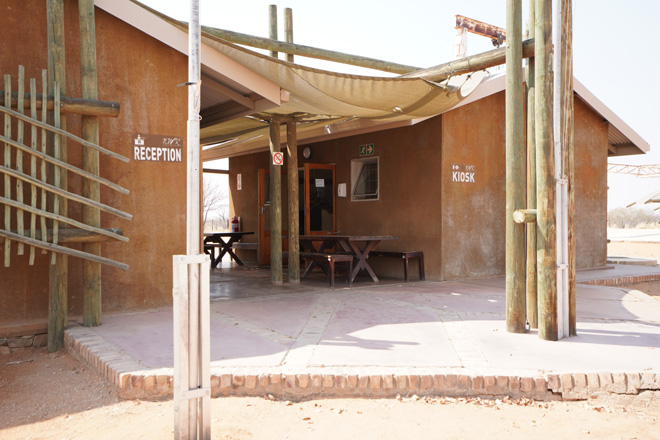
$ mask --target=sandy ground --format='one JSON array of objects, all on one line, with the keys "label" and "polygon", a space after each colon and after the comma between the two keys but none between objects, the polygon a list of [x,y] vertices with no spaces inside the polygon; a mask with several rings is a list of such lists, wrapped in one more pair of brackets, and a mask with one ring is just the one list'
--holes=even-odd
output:
[{"label": "sandy ground", "polygon": [[[289,402],[260,398],[212,398],[212,439],[450,439],[618,439],[637,440],[660,439],[660,392],[644,392],[637,396],[606,396],[582,402],[547,402],[442,398],[410,396],[399,399],[338,399]],[[28,349],[0,356],[0,439],[173,439],[173,401],[122,401],[107,382],[63,352],[50,354],[43,349]],[[608,254],[613,255],[660,259],[660,244],[612,242],[608,246]],[[660,297],[660,283],[639,283],[620,287],[639,290]]]},{"label": "sandy ground", "polygon": [[[362,399],[340,399],[293,402],[278,401],[265,398],[212,398],[212,439],[457,439],[527,439],[532,438],[577,439],[660,439],[660,393],[645,392],[638,396],[605,397],[585,402],[548,402],[440,398]],[[48,354],[44,349],[28,349],[0,357],[0,438],[7,440],[22,439],[168,439],[173,437],[173,408],[171,400],[159,402],[120,400],[111,386],[65,353]]]}]

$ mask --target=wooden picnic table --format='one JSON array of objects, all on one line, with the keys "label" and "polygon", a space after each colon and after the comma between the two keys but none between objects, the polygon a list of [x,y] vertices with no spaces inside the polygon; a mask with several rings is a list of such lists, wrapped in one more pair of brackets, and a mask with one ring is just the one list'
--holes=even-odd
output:
[{"label": "wooden picnic table", "polygon": [[[233,244],[241,240],[246,235],[254,234],[254,232],[204,232],[204,253],[209,254],[211,258],[211,267],[216,268],[221,261],[223,256],[228,253],[234,261],[236,261],[239,265],[243,265],[243,263],[234,253],[232,249]],[[209,245],[215,245],[222,248],[221,249],[217,258],[215,258],[215,246],[206,246]],[[223,240],[228,237],[227,241]]]},{"label": "wooden picnic table", "polygon": [[[365,269],[375,283],[379,281],[367,261],[370,253],[384,240],[394,240],[398,238],[394,236],[336,235],[301,235],[299,238],[301,250],[307,252],[324,253],[329,249],[337,245],[338,247],[337,251],[349,254],[353,256],[355,260],[350,278],[351,284],[361,269]],[[303,275],[303,279],[309,273],[314,266],[319,265],[312,260]]]}]

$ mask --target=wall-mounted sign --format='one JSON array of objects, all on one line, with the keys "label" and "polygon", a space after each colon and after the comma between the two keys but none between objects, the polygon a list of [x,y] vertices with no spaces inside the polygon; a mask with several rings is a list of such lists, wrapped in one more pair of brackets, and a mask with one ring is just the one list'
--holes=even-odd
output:
[{"label": "wall-mounted sign", "polygon": [[243,174],[239,173],[237,175],[237,190],[242,190],[242,175]]},{"label": "wall-mounted sign", "polygon": [[452,178],[452,182],[467,183],[475,183],[475,166],[473,165],[451,164]]},{"label": "wall-mounted sign", "polygon": [[374,155],[374,144],[364,144],[366,145],[361,145],[359,148],[359,152],[360,156]]},{"label": "wall-mounted sign", "polygon": [[273,152],[272,156],[273,164],[273,165],[277,165],[279,166],[283,165],[283,159],[284,155],[283,152]]},{"label": "wall-mounted sign", "polygon": [[134,152],[133,156],[134,160],[139,161],[177,162],[182,162],[182,153],[183,141],[181,137],[173,136],[153,135],[135,134],[133,144]]}]

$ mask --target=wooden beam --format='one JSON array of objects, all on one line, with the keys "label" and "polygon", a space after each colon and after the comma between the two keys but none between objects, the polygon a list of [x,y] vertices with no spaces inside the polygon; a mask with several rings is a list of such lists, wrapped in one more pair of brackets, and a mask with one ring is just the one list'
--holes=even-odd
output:
[{"label": "wooden beam", "polygon": [[536,222],[537,213],[536,209],[519,209],[514,211],[513,215],[513,219],[515,223],[522,223],[531,224]]},{"label": "wooden beam", "polygon": [[467,30],[468,32],[485,37],[490,38],[497,47],[501,46],[506,39],[506,30],[496,26],[460,15],[456,15],[456,28],[462,28]]},{"label": "wooden beam", "polygon": [[506,202],[506,313],[507,332],[525,333],[525,255],[524,226],[514,221],[514,211],[524,208],[525,204],[524,194],[525,182],[523,101],[522,52],[522,11],[521,0],[507,0],[507,30],[508,40],[506,50]]},{"label": "wooden beam", "polygon": [[[535,76],[534,57],[529,57],[527,63],[526,98],[527,126],[526,130],[527,176],[527,209],[536,211],[537,202],[536,166],[535,121]],[[536,220],[526,225],[526,245],[527,249],[526,264],[526,300],[527,320],[531,329],[538,329],[538,323],[537,269]],[[529,0],[529,33],[528,38],[535,38],[535,0]]]},{"label": "wooden beam", "polygon": [[229,170],[223,170],[213,169],[203,168],[202,172],[204,173],[215,174],[220,174],[229,175]]},{"label": "wooden beam", "polygon": [[[402,77],[419,77],[431,81],[442,81],[450,77],[472,72],[482,70],[506,63],[506,47],[485,52],[428,68],[415,71],[401,76]],[[534,55],[535,42],[532,38],[522,42],[522,58],[527,58]]]},{"label": "wooden beam", "polygon": [[553,102],[552,87],[553,83],[552,60],[552,0],[537,0],[535,11],[535,39],[537,49],[535,55],[535,113],[537,196],[537,265],[539,321],[538,330],[539,338],[552,341],[558,339],[557,314],[557,277],[555,200],[556,196],[555,180],[553,126]]},{"label": "wooden beam", "polygon": [[282,256],[282,214],[281,191],[281,166],[273,164],[273,154],[281,151],[280,136],[280,123],[276,121],[271,121],[270,126],[270,180],[271,201],[270,214],[270,247],[271,269],[271,280],[273,285],[281,285],[283,277]]},{"label": "wooden beam", "polygon": [[[102,101],[95,99],[90,99],[67,97],[60,97],[60,112],[63,114],[75,114],[91,116],[107,117],[111,117],[115,118],[119,116],[120,112],[120,105],[118,102]],[[46,96],[47,110],[53,112],[54,104],[54,97],[51,95]],[[17,92],[11,93],[11,100],[12,106],[17,106],[19,101]],[[42,109],[42,94],[36,94],[37,104],[37,109]],[[32,96],[28,95],[23,100],[27,106]],[[0,99],[0,105],[4,105],[5,101],[4,95]]]},{"label": "wooden beam", "polygon": [[256,48],[295,55],[335,62],[377,70],[400,74],[416,71],[419,67],[390,62],[367,57],[349,54],[323,49],[264,38],[206,26],[202,26],[202,30],[205,37],[210,37]]},{"label": "wooden beam", "polygon": [[[81,229],[66,229],[58,228],[58,242],[62,244],[81,243],[108,242],[114,242],[115,240],[108,235],[102,234]],[[48,228],[46,239],[43,238],[41,231],[37,230],[34,237],[29,237],[42,241],[52,241],[53,235],[53,230]],[[123,236],[123,230],[119,228],[105,228],[104,230],[111,234]],[[0,237],[0,243],[4,242],[4,237]],[[18,231],[10,231],[14,234],[18,234]]]},{"label": "wooden beam", "polygon": [[[88,259],[120,269],[124,270],[128,270],[129,266],[125,264],[106,258],[90,254],[58,244],[50,243],[38,240],[8,231],[0,230],[0,236],[19,242],[22,242],[28,245],[33,246],[58,253],[58,261],[62,259],[66,256],[73,256],[85,259]],[[54,324],[51,324],[50,314],[49,317],[49,335]],[[50,308],[60,308],[59,304],[51,304]],[[49,351],[50,350],[50,335],[49,337]],[[52,297],[49,301],[54,301]],[[66,318],[66,312],[63,317]],[[50,265],[51,267],[56,265]]]}]

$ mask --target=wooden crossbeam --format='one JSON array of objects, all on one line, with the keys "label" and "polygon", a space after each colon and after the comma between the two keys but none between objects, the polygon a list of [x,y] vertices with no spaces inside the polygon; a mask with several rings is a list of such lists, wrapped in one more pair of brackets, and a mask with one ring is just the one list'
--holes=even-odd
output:
[{"label": "wooden crossbeam", "polygon": [[[120,111],[120,104],[116,102],[95,100],[70,97],[60,97],[60,110],[62,114],[75,114],[91,116],[108,117],[118,118]],[[54,107],[54,95],[49,95],[35,94],[32,93],[22,98],[27,106],[34,95],[37,100],[37,110],[41,109],[45,102],[47,111],[53,111]],[[12,107],[17,107],[20,101],[17,91],[11,93],[11,99],[6,100],[4,96],[4,91],[0,91],[3,95],[0,99],[0,105],[4,106],[6,101],[10,101]]]}]

